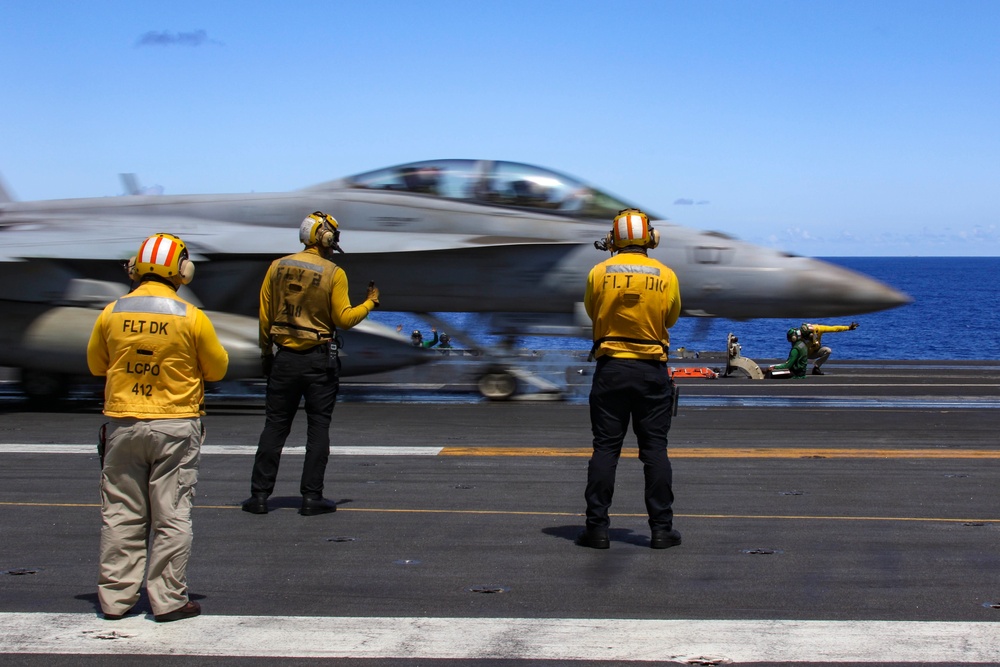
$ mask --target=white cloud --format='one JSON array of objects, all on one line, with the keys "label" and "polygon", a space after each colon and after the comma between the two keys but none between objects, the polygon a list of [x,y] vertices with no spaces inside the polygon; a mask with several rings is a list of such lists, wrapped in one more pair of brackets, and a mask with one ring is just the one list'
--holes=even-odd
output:
[{"label": "white cloud", "polygon": [[209,38],[206,31],[201,29],[190,32],[181,32],[175,33],[168,31],[148,31],[137,40],[136,47],[153,46],[172,46],[176,45],[183,46],[199,47],[205,44],[222,45],[221,42]]}]

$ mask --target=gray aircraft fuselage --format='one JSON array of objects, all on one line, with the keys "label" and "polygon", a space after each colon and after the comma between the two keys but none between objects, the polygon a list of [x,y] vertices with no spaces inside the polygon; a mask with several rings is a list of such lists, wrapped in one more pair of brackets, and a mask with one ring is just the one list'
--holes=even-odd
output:
[{"label": "gray aircraft fuselage", "polygon": [[[70,272],[119,279],[117,260],[128,259],[144,236],[165,230],[183,237],[198,262],[198,280],[191,287],[207,308],[254,315],[262,272],[273,258],[299,249],[295,231],[304,215],[320,209],[339,219],[346,253],[335,258],[350,276],[359,296],[370,279],[382,289],[383,309],[416,312],[459,311],[570,312],[580,300],[588,270],[606,256],[591,245],[611,227],[608,222],[577,220],[550,214],[447,200],[415,193],[383,192],[347,188],[270,194],[177,196],[139,196],[5,204],[0,210],[1,239],[18,230],[30,240],[7,243],[5,254],[67,267]],[[853,315],[907,304],[907,296],[866,276],[815,259],[790,255],[723,236],[654,220],[663,240],[650,254],[674,269],[680,281],[685,314],[733,318],[814,318]],[[0,288],[4,299],[36,300],[38,292],[19,287],[14,294]],[[38,221],[27,234],[22,231],[30,219]],[[47,290],[44,301],[59,296]],[[104,268],[84,266],[93,262],[105,264]],[[81,242],[92,248],[80,254]]]},{"label": "gray aircraft fuselage", "polygon": [[[303,217],[319,209],[340,221],[342,254],[334,258],[350,277],[352,303],[360,300],[370,279],[380,286],[382,309],[412,312],[483,312],[536,313],[567,317],[578,311],[589,269],[607,256],[592,245],[607,233],[615,211],[629,206],[564,174],[516,163],[463,160],[442,160],[403,165],[285,193],[214,195],[132,195],[119,197],[19,202],[0,196],[0,304],[66,304],[67,286],[74,278],[127,283],[121,265],[150,233],[167,232],[183,237],[198,268],[191,290],[205,309],[256,318],[261,278],[272,259],[298,250],[297,229]],[[908,304],[908,296],[871,278],[816,259],[794,256],[713,233],[654,220],[662,241],[650,254],[675,270],[680,282],[684,315],[739,319],[762,318],[810,319],[854,315]],[[0,324],[0,340],[17,338]],[[0,358],[0,365],[24,364],[24,360]]]}]

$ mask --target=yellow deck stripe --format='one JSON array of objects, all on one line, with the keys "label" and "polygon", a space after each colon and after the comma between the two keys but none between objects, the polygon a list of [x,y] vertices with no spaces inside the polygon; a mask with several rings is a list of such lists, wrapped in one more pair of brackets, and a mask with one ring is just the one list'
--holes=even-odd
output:
[{"label": "yellow deck stripe", "polygon": [[[716,447],[694,447],[672,446],[668,450],[672,458],[701,458],[708,459],[727,458],[770,459],[833,458],[874,459],[1000,459],[1000,448],[986,449],[938,447],[910,448],[875,448],[733,447],[722,445]],[[449,446],[425,445],[413,446],[331,447],[331,455],[346,456],[441,456],[464,457],[591,457],[592,447],[484,446]],[[0,444],[0,454],[83,454],[94,456],[96,451],[93,445],[64,444]],[[209,445],[202,448],[202,455],[253,455],[257,446],[244,445]],[[637,457],[637,447],[630,440],[623,449],[623,457]],[[284,452],[289,455],[303,455],[305,450],[301,447],[287,447]]]},{"label": "yellow deck stripe", "polygon": [[[926,449],[870,449],[848,448],[698,448],[671,447],[667,450],[671,458],[784,458],[788,459],[809,458],[864,458],[907,459],[1000,459],[1000,450]],[[438,455],[445,456],[552,457],[590,457],[592,448],[485,447],[444,447]],[[637,450],[633,445],[623,448],[622,457],[637,457]]]},{"label": "yellow deck stripe", "polygon": [[[927,522],[968,523],[981,523],[1000,524],[1000,518],[925,517],[811,515],[801,515],[704,514],[676,513],[674,517],[692,519],[719,519],[805,521]],[[396,514],[482,515],[513,516],[584,517],[584,512],[534,511],[512,510],[467,509],[401,508],[360,508],[339,505],[337,512],[348,512]],[[0,507],[50,507],[73,508],[100,508],[100,503],[50,503],[18,501],[19,502],[0,501]],[[194,505],[195,510],[241,510],[239,505]],[[618,513],[612,512],[609,516],[623,518],[646,518],[647,514],[635,513]],[[269,511],[297,511],[296,507],[280,507]]]}]

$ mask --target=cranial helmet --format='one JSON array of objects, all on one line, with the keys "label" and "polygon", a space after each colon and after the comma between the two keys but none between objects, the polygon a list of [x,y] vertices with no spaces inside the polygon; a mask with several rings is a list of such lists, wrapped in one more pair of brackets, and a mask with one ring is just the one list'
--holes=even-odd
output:
[{"label": "cranial helmet", "polygon": [[137,254],[129,260],[127,267],[130,279],[136,281],[148,274],[153,274],[175,282],[179,280],[180,284],[189,284],[193,279],[195,271],[195,265],[190,260],[185,243],[179,238],[173,235],[159,232],[143,241]]},{"label": "cranial helmet", "polygon": [[801,334],[804,338],[812,335],[813,331],[812,329],[812,325],[808,323],[803,323],[800,328]]},{"label": "cranial helmet", "polygon": [[642,248],[655,248],[659,242],[659,233],[650,226],[648,216],[639,209],[624,209],[618,213],[614,220],[612,229],[606,240],[608,247],[617,250],[630,246],[638,246]]},{"label": "cranial helmet", "polygon": [[322,212],[317,211],[304,218],[300,226],[299,239],[306,246],[319,246],[325,248],[339,249],[339,224],[335,218]]},{"label": "cranial helmet", "polygon": [[791,328],[786,332],[786,337],[789,342],[794,342],[800,338],[800,330],[797,328]]}]

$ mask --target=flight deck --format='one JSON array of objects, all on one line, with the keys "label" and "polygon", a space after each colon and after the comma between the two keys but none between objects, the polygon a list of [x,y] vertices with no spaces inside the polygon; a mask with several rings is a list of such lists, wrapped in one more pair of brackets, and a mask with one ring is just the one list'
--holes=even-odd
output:
[{"label": "flight deck", "polygon": [[166,625],[154,624],[145,597],[123,622],[102,621],[96,603],[97,548],[100,522],[96,431],[104,419],[95,400],[82,397],[60,412],[31,411],[12,393],[0,397],[0,661],[18,665],[127,665],[231,664],[450,665],[819,664],[963,664],[1000,662],[1000,378],[1000,362],[829,362],[828,375],[801,380],[681,379],[681,402],[670,433],[676,519],[684,544],[664,551],[650,550],[642,496],[642,471],[631,436],[619,465],[609,551],[594,551],[572,543],[583,522],[583,493],[590,442],[586,366],[563,368],[564,401],[542,395],[507,402],[486,402],[455,372],[442,388],[405,374],[345,381],[335,413],[325,495],[339,502],[336,514],[305,518],[296,513],[306,419],[300,414],[288,441],[269,515],[241,513],[264,412],[251,387],[211,395],[194,515],[195,542],[188,573],[192,596],[203,605],[204,616]]}]

